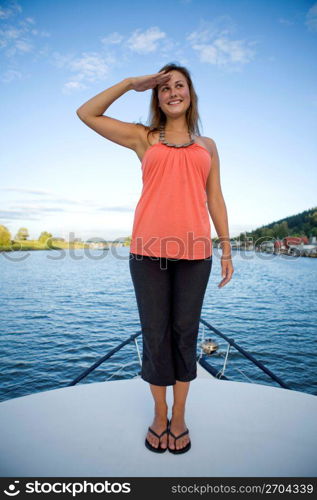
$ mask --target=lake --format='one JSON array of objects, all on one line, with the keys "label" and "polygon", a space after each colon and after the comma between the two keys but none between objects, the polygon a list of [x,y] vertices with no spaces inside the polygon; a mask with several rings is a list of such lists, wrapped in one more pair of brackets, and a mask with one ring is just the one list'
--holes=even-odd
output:
[{"label": "lake", "polygon": [[[129,247],[111,247],[108,252],[96,250],[0,252],[1,285],[1,376],[0,401],[65,386],[111,349],[140,329],[138,311],[129,269]],[[220,290],[217,286],[221,279],[219,251],[214,247],[212,268],[201,317],[248,351],[295,390],[317,395],[316,318],[317,259],[267,254],[250,251],[241,252],[233,250],[234,273],[231,281]],[[100,382],[108,378],[124,364],[130,365],[110,380],[133,377],[140,369],[134,343],[126,346],[79,383]],[[226,375],[231,379],[245,381],[244,372],[253,382],[271,384],[270,379],[232,348]],[[220,369],[228,344],[205,328],[205,335],[219,342],[219,351],[210,358],[210,362]],[[202,323],[199,332],[199,341],[204,333]],[[138,341],[142,354],[142,340],[140,335]]]}]

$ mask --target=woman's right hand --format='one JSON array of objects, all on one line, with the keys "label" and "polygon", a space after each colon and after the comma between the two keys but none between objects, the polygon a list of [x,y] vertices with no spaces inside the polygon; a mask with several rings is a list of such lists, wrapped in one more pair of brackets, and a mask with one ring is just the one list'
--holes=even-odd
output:
[{"label": "woman's right hand", "polygon": [[163,83],[167,83],[171,76],[171,75],[164,71],[149,75],[136,77],[131,77],[132,89],[139,92],[147,90],[152,89],[158,85]]}]

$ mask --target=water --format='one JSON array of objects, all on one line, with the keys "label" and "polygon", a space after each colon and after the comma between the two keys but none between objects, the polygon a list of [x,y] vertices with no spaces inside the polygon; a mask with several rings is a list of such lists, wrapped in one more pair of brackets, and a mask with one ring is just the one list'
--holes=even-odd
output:
[{"label": "water", "polygon": [[[0,401],[65,386],[111,349],[141,329],[129,267],[129,247],[120,247],[104,253],[100,250],[73,250],[72,254],[67,251],[43,251],[4,253],[0,254],[1,281],[0,285],[1,355],[1,374]],[[316,356],[316,309],[317,259],[268,255],[249,252],[243,254],[233,251],[234,274],[230,283],[219,290],[217,286],[221,279],[219,256],[214,248],[213,266],[203,305],[202,318],[231,338],[252,354],[295,390],[317,395]],[[80,383],[100,382],[110,377],[114,371],[126,363],[133,363],[113,379],[128,378],[135,375],[140,369],[134,344],[129,344],[103,364]],[[271,384],[270,379],[238,352],[233,349],[226,374],[230,379],[247,381],[239,371],[241,370],[255,382]],[[221,349],[209,359],[215,367],[221,368],[227,344],[205,329],[205,334],[218,342]],[[142,354],[142,342],[139,336],[139,344]],[[203,325],[198,336],[202,339]]]}]

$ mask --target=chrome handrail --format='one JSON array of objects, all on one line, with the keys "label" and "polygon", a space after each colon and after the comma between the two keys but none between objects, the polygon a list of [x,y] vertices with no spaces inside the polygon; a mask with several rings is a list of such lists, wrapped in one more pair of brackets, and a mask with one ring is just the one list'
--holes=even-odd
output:
[{"label": "chrome handrail", "polygon": [[132,335],[127,339],[121,343],[116,347],[109,351],[106,355],[101,358],[96,362],[89,368],[84,371],[84,372],[74,379],[71,383],[67,384],[67,388],[69,386],[77,385],[76,384],[90,373],[102,363],[107,360],[123,347],[129,343],[134,340],[140,335],[141,335],[142,331],[140,331],[135,334]]},{"label": "chrome handrail", "polygon": [[[228,344],[236,349],[254,364],[281,386],[286,389],[292,389],[290,387],[247,351],[240,347],[235,341],[219,331],[202,318],[200,318],[200,322],[216,334],[224,339]],[[102,357],[66,386],[71,386],[75,385],[84,378],[102,363],[107,360],[126,345],[133,341],[135,342],[137,350],[139,362],[141,366],[141,358],[136,339],[142,334],[142,330],[139,330],[138,332],[132,335],[116,347],[110,350],[107,354]],[[206,370],[214,376],[223,380],[229,380],[224,375],[224,370],[217,372],[210,364],[206,362],[206,358],[199,357],[197,360]]]},{"label": "chrome handrail", "polygon": [[[200,322],[216,334],[223,338],[231,346],[238,350],[242,354],[265,373],[269,376],[282,387],[286,389],[291,389],[288,384],[287,384],[279,377],[275,375],[275,374],[248,352],[242,348],[232,339],[228,337],[215,328],[206,321],[200,317]],[[204,368],[205,368],[208,363],[204,363]],[[222,375],[223,377],[223,372]]]}]

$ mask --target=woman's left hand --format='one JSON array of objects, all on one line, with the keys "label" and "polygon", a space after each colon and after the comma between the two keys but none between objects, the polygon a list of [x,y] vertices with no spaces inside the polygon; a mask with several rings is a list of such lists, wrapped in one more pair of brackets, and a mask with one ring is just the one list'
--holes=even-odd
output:
[{"label": "woman's left hand", "polygon": [[218,284],[218,288],[220,288],[226,285],[231,279],[234,269],[232,263],[231,256],[227,256],[223,255],[221,257],[221,269],[222,281]]}]

